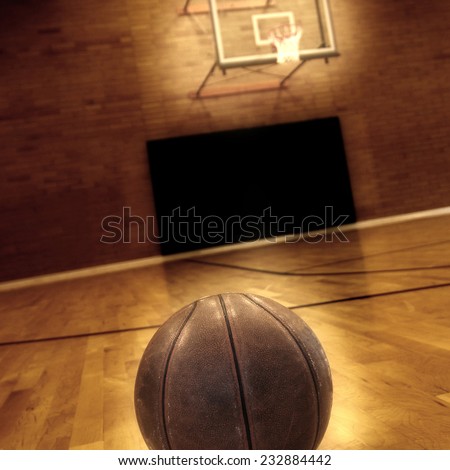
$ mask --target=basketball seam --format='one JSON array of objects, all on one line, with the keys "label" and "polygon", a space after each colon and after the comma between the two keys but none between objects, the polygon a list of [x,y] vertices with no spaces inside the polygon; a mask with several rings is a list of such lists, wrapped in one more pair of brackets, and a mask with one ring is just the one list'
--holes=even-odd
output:
[{"label": "basketball seam", "polygon": [[247,412],[247,407],[243,387],[242,378],[241,374],[233,337],[231,326],[229,320],[227,310],[222,295],[218,295],[219,298],[226,325],[233,357],[234,365],[236,373],[238,384],[239,394],[241,402],[242,413],[244,422],[248,448],[250,451],[253,448],[252,443],[248,413]]},{"label": "basketball seam", "polygon": [[166,388],[166,384],[168,372],[169,364],[171,358],[177,342],[179,338],[187,323],[192,316],[198,304],[197,300],[193,305],[192,309],[186,317],[180,327],[179,330],[174,338],[170,347],[165,361],[162,382],[162,389],[161,393],[162,397],[161,402],[161,412],[163,427],[164,435],[168,445],[168,450],[173,450],[169,439],[166,420],[165,400]]},{"label": "basketball seam", "polygon": [[317,405],[317,421],[316,434],[314,440],[314,448],[316,448],[318,438],[320,429],[321,409],[320,405],[319,392],[319,379],[316,375],[316,371],[312,363],[304,345],[302,343],[291,330],[289,326],[285,325],[273,312],[250,297],[246,294],[243,294],[246,298],[254,304],[261,308],[269,314],[288,332],[291,337],[295,342],[299,348],[308,366],[313,382],[315,390]]}]

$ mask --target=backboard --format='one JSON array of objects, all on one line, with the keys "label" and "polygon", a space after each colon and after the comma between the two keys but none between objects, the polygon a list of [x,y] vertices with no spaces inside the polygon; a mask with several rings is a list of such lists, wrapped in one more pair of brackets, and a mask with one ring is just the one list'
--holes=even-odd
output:
[{"label": "backboard", "polygon": [[303,32],[300,43],[299,60],[306,60],[320,58],[325,58],[338,55],[336,46],[331,14],[328,0],[208,0],[212,23],[217,59],[217,64],[221,69],[277,63],[277,55],[268,37],[270,30],[282,24],[297,24],[301,25]]}]

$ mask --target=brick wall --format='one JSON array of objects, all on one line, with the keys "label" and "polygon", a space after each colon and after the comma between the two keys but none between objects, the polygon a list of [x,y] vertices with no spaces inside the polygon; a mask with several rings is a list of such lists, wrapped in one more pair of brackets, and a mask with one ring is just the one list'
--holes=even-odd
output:
[{"label": "brick wall", "polygon": [[145,145],[148,139],[338,115],[342,124],[357,212],[359,220],[444,206],[450,203],[450,105],[450,34],[450,4],[442,0],[398,2],[331,0],[340,55],[327,65],[322,61],[309,62],[291,79],[288,91],[258,93],[195,101],[186,96],[197,87],[213,62],[214,54],[208,18],[177,17],[176,8],[182,1],[139,0],[81,1],[69,0],[6,0],[0,4],[0,153],[1,163],[0,280],[10,279],[142,257],[159,253],[156,245],[137,243],[137,232],[131,235],[131,243],[110,245],[100,243],[102,218],[110,214],[120,214],[123,206],[130,206],[134,214],[144,216],[154,214]]}]

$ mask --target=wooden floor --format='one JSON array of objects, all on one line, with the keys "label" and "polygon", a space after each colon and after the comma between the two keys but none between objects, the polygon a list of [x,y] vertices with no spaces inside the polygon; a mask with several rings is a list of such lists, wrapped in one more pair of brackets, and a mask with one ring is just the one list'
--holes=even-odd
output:
[{"label": "wooden floor", "polygon": [[321,341],[330,361],[334,383],[334,402],[330,424],[321,445],[322,449],[450,449],[450,215],[345,232],[350,242],[287,243],[200,257],[116,273],[8,291],[0,294],[0,449],[145,449],[134,415],[133,390],[137,366],[146,345],[158,327],[177,309],[199,297],[226,291],[249,292],[270,297],[288,306],[311,326]]}]

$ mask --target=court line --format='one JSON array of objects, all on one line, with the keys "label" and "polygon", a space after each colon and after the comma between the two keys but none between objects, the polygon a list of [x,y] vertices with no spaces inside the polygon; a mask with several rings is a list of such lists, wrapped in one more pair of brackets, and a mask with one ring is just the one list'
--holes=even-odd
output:
[{"label": "court line", "polygon": [[183,261],[194,262],[200,264],[208,264],[233,269],[238,269],[276,275],[297,276],[337,275],[381,273],[415,271],[437,269],[447,269],[450,265],[439,265],[431,267],[407,268],[395,268],[387,270],[357,271],[327,272],[303,273],[298,273],[298,269],[308,269],[339,264],[340,263],[363,259],[370,257],[381,256],[387,254],[391,254],[404,251],[436,245],[450,243],[450,240],[441,240],[425,244],[414,245],[410,247],[397,249],[384,252],[374,253],[351,258],[336,260],[330,262],[311,265],[304,268],[298,268],[287,271],[279,271],[267,270],[259,268],[254,268],[237,265],[231,265],[224,263],[209,261],[205,261],[201,259],[188,259]]},{"label": "court line", "polygon": [[70,335],[59,336],[40,338],[24,340],[20,341],[0,342],[0,347],[5,346],[12,346],[17,345],[37,343],[51,341],[68,340],[72,339],[87,338],[95,336],[107,335],[119,333],[125,333],[129,332],[150,329],[162,327],[162,323],[157,325],[154,325],[111,330],[100,331],[96,332],[82,333]]},{"label": "court line", "polygon": [[[418,249],[431,246],[450,243],[450,240],[440,240],[442,241],[437,241],[423,244],[415,245],[408,247],[398,248],[398,249],[369,254],[365,254],[355,257],[340,260],[330,261],[332,262],[318,264],[308,267],[318,267],[334,265],[341,263],[374,257],[403,252],[408,251],[414,249]],[[290,271],[290,272],[294,272],[299,269],[305,269],[303,268],[297,268]]]},{"label": "court line", "polygon": [[[397,295],[410,292],[422,291],[432,289],[450,287],[450,282],[447,283],[437,284],[386,292],[367,294],[350,297],[306,304],[302,304],[286,307],[292,310],[328,305],[366,299],[393,295]],[[71,335],[41,338],[18,341],[4,342],[0,342],[0,347],[5,346],[11,346],[63,340],[70,339],[86,338],[94,336],[106,335],[159,328],[162,324],[153,325],[115,330],[110,330],[86,333],[82,333]]]},{"label": "court line", "polygon": [[351,301],[367,299],[392,295],[397,295],[407,293],[446,287],[450,286],[450,282],[446,283],[438,284],[427,286],[422,286],[418,287],[385,292],[380,293],[368,294],[357,296],[350,297],[342,299],[337,299],[329,301],[318,302],[309,304],[302,304],[295,306],[291,306],[288,308],[292,310],[304,308],[314,307],[333,304],[338,303],[342,303],[347,301]]},{"label": "court line", "polygon": [[[450,240],[442,240],[425,244],[415,245],[411,247],[398,249],[385,252],[374,253],[351,258],[335,260],[330,262],[311,265],[304,268],[298,268],[287,271],[279,271],[267,270],[259,268],[254,268],[237,265],[229,265],[229,264],[210,261],[205,261],[201,259],[189,259],[184,261],[191,262],[195,262],[201,264],[209,264],[224,267],[239,269],[277,275],[285,275],[289,276],[294,275],[304,276],[321,275],[340,275],[340,272],[333,272],[299,273],[295,272],[300,269],[308,269],[339,264],[340,263],[363,259],[370,257],[381,256],[387,254],[391,254],[408,250],[442,244],[450,243]],[[400,272],[411,270],[441,269],[449,267],[446,265],[434,267],[404,268],[396,268],[389,270],[359,271],[344,271],[343,274],[355,274],[378,273],[383,273],[399,271]]]},{"label": "court line", "polygon": [[236,265],[231,265],[224,263],[203,261],[201,260],[187,260],[184,262],[189,262],[226,268],[274,275],[298,277],[329,276],[353,275],[387,273],[429,270],[444,269],[449,269],[450,265],[440,265],[428,267],[408,268],[397,268],[381,270],[350,271],[328,272],[316,272],[306,273],[291,271],[275,271]]}]

